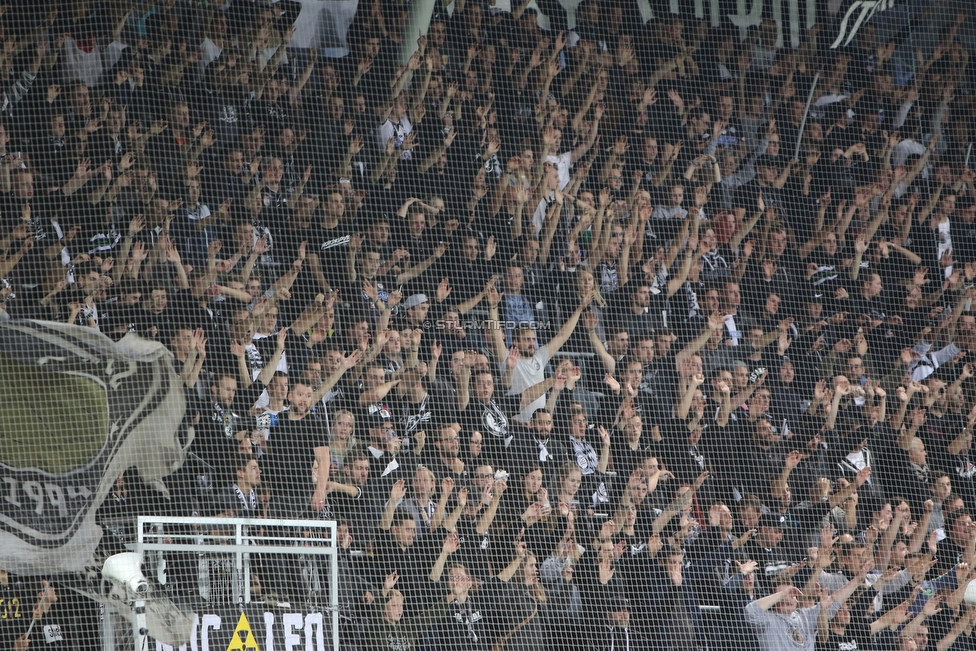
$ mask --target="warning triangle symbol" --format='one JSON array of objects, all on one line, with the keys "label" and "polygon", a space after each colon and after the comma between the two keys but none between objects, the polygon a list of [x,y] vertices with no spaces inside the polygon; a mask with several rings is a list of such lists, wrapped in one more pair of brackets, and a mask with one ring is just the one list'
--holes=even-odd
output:
[{"label": "warning triangle symbol", "polygon": [[242,612],[226,651],[260,651],[246,615]]}]

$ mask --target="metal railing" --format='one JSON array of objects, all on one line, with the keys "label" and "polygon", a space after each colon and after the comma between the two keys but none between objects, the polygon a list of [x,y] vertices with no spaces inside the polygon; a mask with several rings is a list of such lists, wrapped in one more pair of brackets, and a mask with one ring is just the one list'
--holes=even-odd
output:
[{"label": "metal railing", "polygon": [[[256,554],[264,558],[275,555],[290,557],[327,558],[329,563],[328,606],[319,608],[331,612],[333,645],[335,651],[339,649],[338,563],[337,524],[333,521],[210,517],[169,517],[139,516],[136,551],[142,555],[146,575],[165,565],[164,555],[174,553],[197,554],[202,565],[216,559],[222,563],[230,563],[232,568],[230,584],[233,602],[239,605],[251,603],[251,555]],[[198,589],[204,590],[202,579]]]}]

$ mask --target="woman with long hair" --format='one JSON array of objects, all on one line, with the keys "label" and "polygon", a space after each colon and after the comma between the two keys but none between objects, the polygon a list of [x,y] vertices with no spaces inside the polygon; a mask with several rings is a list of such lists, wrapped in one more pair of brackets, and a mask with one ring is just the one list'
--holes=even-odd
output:
[{"label": "woman with long hair", "polygon": [[561,513],[565,516],[567,510],[577,514],[580,507],[580,503],[578,497],[578,492],[582,483],[582,472],[578,465],[567,461],[563,466],[557,480],[556,487],[556,501]]}]

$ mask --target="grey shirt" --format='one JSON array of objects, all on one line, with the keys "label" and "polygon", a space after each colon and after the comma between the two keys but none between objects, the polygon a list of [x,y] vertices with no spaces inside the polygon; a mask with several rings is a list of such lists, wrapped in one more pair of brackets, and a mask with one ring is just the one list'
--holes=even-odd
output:
[{"label": "grey shirt", "polygon": [[[815,651],[817,630],[817,621],[820,611],[819,605],[803,609],[798,609],[788,616],[771,611],[764,611],[755,600],[745,607],[745,617],[748,622],[759,629],[760,650],[769,651],[795,650],[800,651]],[[831,617],[840,609],[841,603],[833,602],[830,607],[829,613]]]}]

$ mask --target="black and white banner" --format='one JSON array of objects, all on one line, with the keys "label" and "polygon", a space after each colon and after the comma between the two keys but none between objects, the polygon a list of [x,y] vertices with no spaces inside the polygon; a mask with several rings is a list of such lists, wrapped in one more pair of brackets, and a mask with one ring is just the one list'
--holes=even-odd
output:
[{"label": "black and white banner", "polygon": [[896,0],[856,0],[850,4],[841,18],[838,27],[838,32],[836,38],[831,44],[830,49],[834,49],[847,46],[852,42],[858,31],[863,25],[878,13],[896,6]]},{"label": "black and white banner", "polygon": [[159,651],[327,651],[333,649],[330,613],[280,612],[268,611],[263,604],[252,604],[244,607],[243,613],[236,608],[221,609],[213,612],[192,615],[193,625],[189,644],[175,648],[150,639],[150,648]]},{"label": "black and white banner", "polygon": [[42,321],[11,321],[0,324],[0,416],[4,438],[0,447],[0,568],[22,575],[46,575],[83,570],[102,535],[94,515],[122,471],[135,466],[144,480],[152,484],[179,468],[185,455],[177,433],[186,407],[181,381],[172,368],[172,356],[162,344],[130,334],[116,343],[91,328]]}]

